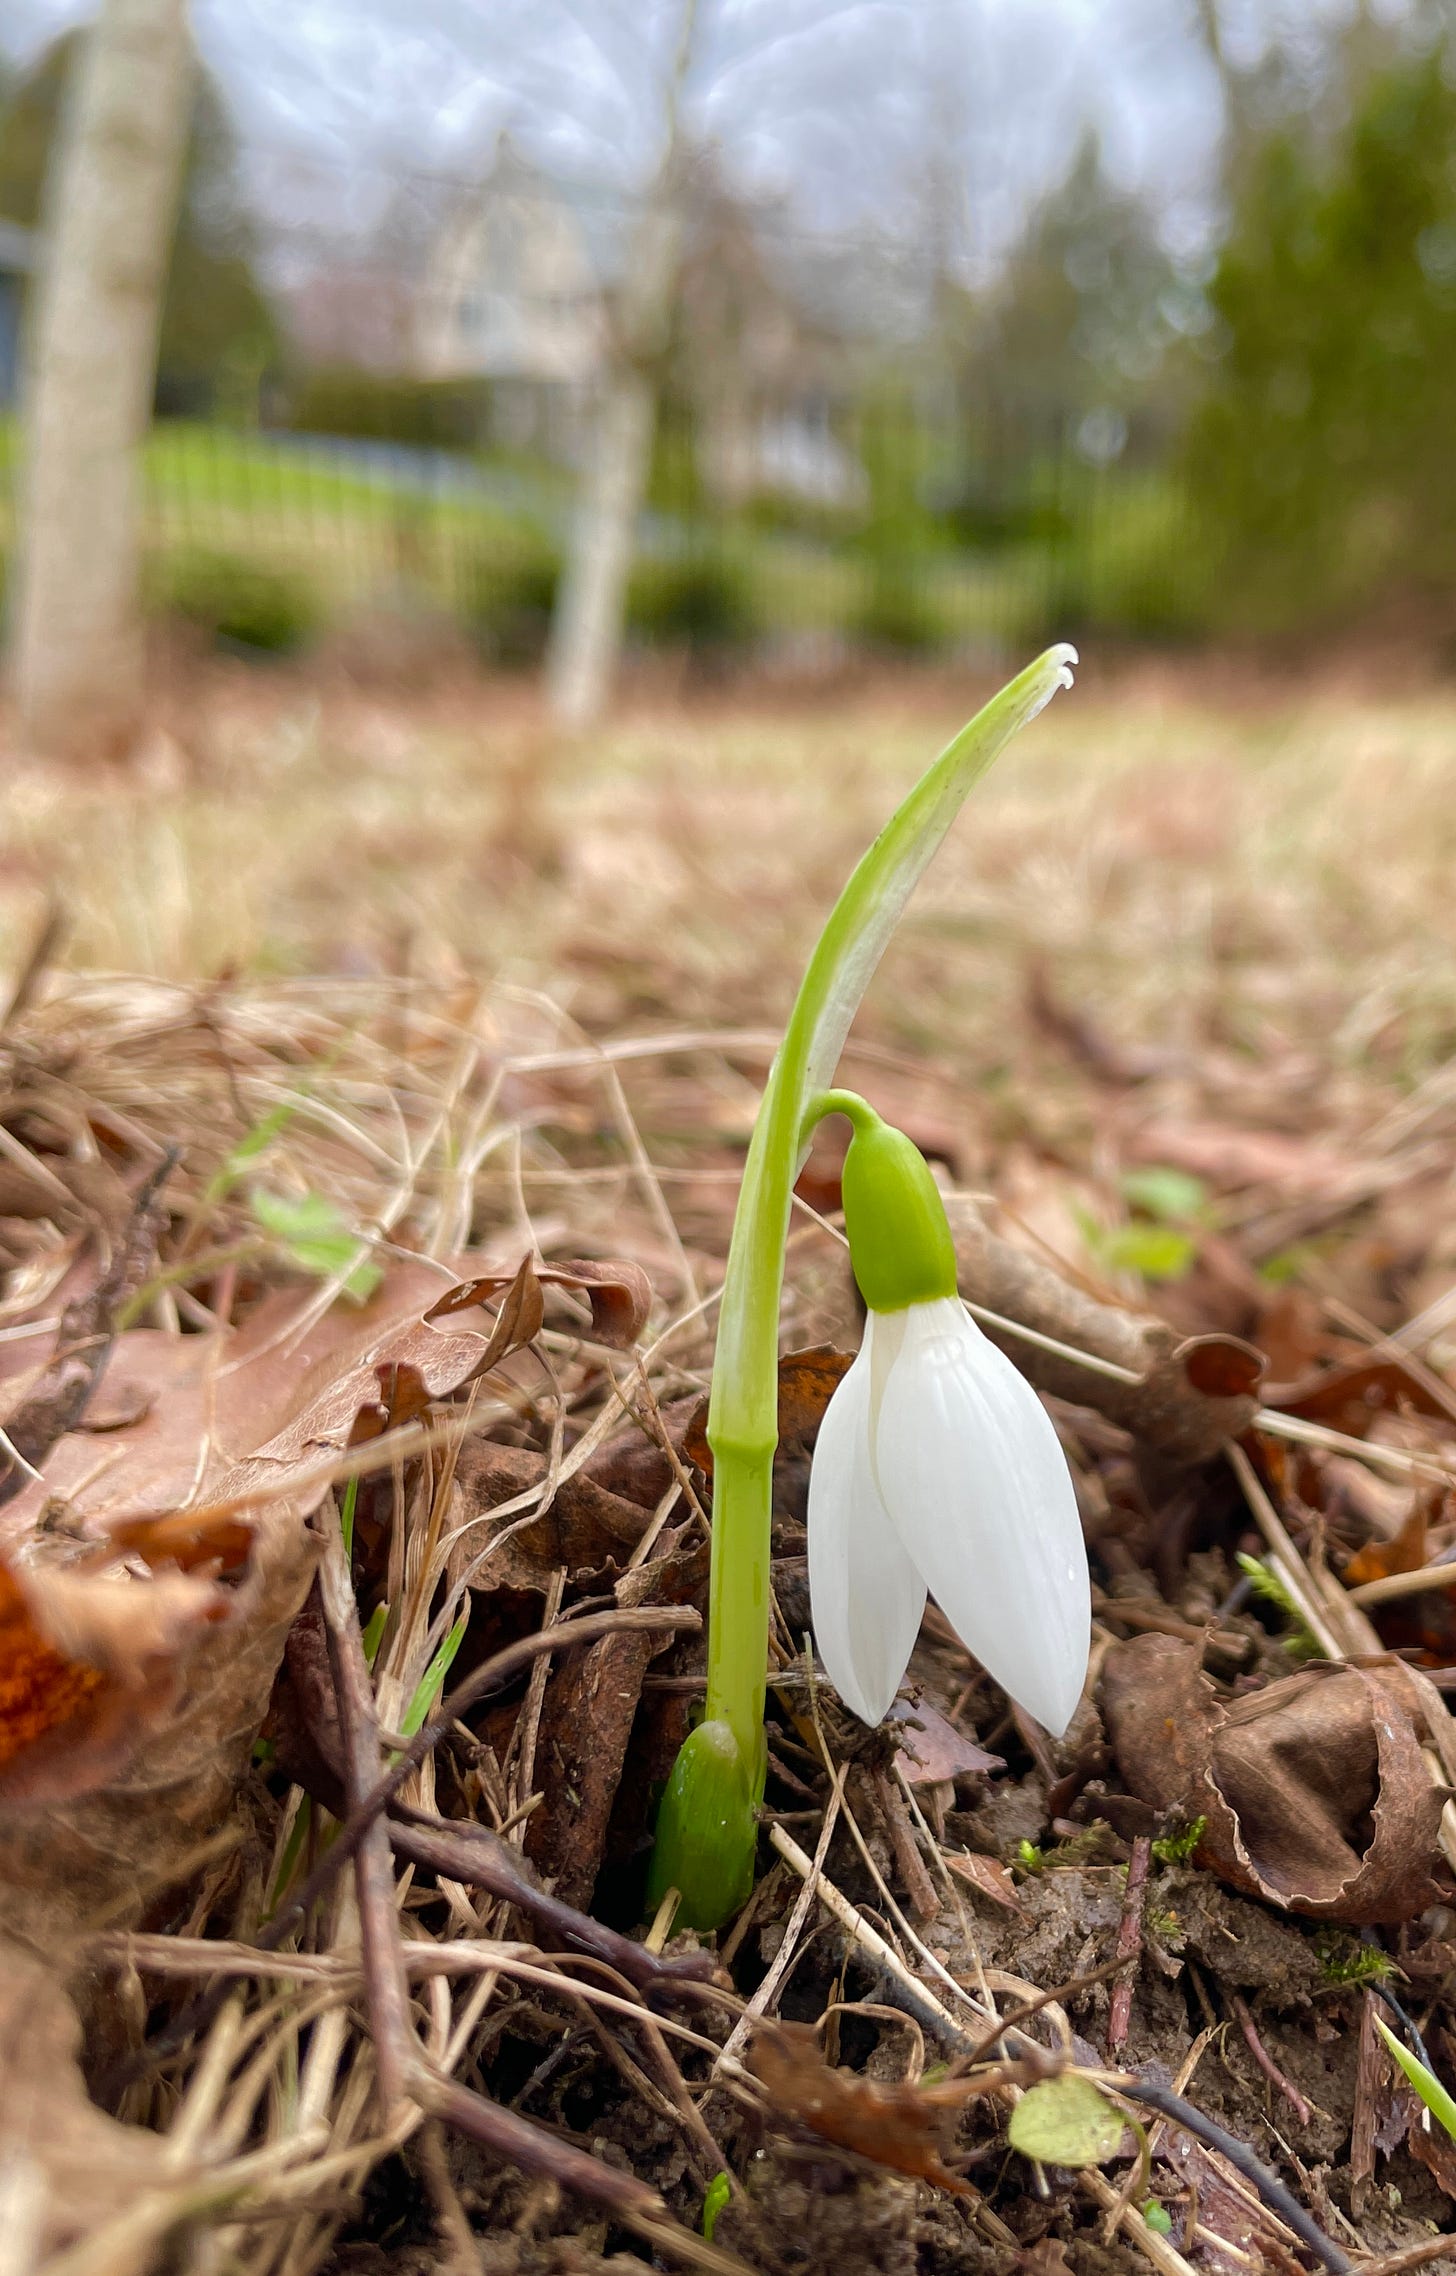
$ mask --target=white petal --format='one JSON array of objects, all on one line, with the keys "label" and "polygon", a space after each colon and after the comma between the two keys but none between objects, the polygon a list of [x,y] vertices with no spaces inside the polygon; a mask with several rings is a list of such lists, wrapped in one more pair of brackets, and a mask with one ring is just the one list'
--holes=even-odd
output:
[{"label": "white petal", "polygon": [[832,1396],[821,1423],[810,1475],[808,1499],[808,1560],[814,1635],[825,1669],[844,1703],[866,1723],[878,1724],[891,1706],[919,1632],[927,1588],[892,1525],[874,1481],[869,1430],[876,1315],[870,1314],[862,1351]]},{"label": "white petal", "polygon": [[955,1298],[909,1307],[901,1347],[885,1380],[874,1418],[878,1481],[896,1530],[945,1614],[975,1656],[1012,1698],[1056,1736],[1076,1711],[1085,1679],[1090,1644],[1090,1581],[1071,1475],[1049,1419],[1027,1381],[973,1323]]}]

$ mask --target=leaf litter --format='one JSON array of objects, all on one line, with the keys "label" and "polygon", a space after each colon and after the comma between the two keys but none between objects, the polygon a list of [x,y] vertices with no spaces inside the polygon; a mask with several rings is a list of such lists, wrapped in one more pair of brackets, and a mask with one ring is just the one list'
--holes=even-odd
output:
[{"label": "leaf litter", "polygon": [[[963,1294],[1049,1399],[1073,1461],[1098,1587],[1094,1691],[1058,1747],[1015,1717],[931,1609],[901,1711],[877,1735],[845,1717],[804,1656],[804,1480],[815,1428],[857,1332],[834,1224],[836,1163],[815,1159],[791,1256],[775,1545],[776,1621],[764,1870],[747,1911],[714,1952],[640,1916],[652,1800],[700,1696],[711,1472],[700,1433],[713,1308],[745,1128],[726,1077],[761,1079],[766,1045],[702,1034],[591,1048],[543,1001],[445,984],[310,982],[187,990],[90,978],[43,988],[7,1037],[4,1397],[10,1499],[0,1515],[0,1932],[5,1939],[0,2161],[19,2269],[144,2269],[215,2248],[262,2276],[430,2259],[524,2271],[626,2260],[771,2270],[1148,2266],[1164,2270],[1412,2265],[1452,2228],[1450,2182],[1367,2019],[1373,2001],[1451,2076],[1456,1937],[1443,1555],[1456,1541],[1456,1439],[1439,1335],[1413,1340],[1401,1297],[1424,1273],[1399,1212],[1431,1179],[1432,1116],[1389,1122],[1391,1143],[1256,1150],[1257,1117],[1162,1057],[1093,1052],[1087,1014],[1051,1026],[1039,1048],[1090,1066],[1103,1167],[1087,1189],[1024,1149],[958,1217]],[[1268,1265],[1276,1235],[1327,1242],[1299,1315]],[[1180,1270],[1166,1278],[1148,1241],[1102,1239],[1120,1211],[1178,1223]]]}]

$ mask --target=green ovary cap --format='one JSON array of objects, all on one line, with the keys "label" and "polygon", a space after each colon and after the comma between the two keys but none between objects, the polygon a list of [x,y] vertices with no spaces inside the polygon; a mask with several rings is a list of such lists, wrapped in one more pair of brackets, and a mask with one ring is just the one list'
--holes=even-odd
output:
[{"label": "green ovary cap", "polygon": [[869,1309],[889,1313],[957,1294],[956,1257],[944,1205],[924,1157],[905,1134],[867,1112],[854,1116],[854,1134],[846,1157],[842,1185],[845,1226],[855,1278]]}]

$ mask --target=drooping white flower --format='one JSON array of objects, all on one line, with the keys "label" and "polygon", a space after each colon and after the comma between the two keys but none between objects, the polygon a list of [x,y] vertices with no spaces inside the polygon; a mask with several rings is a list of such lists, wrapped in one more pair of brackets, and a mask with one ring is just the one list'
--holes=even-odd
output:
[{"label": "drooping white flower", "polygon": [[928,1590],[968,1648],[1011,1697],[1055,1736],[1067,1727],[1081,1697],[1089,1653],[1090,1593],[1085,1547],[1067,1463],[1041,1401],[1005,1355],[984,1336],[955,1297],[868,1315],[861,1351],[834,1394],[820,1427],[808,1497],[809,1572],[815,1636],[825,1668],[844,1702],[867,1723],[879,1723],[892,1704],[919,1631]]},{"label": "drooping white flower", "polygon": [[[858,1127],[846,1166],[846,1215],[856,1273],[870,1306],[861,1351],[837,1388],[821,1421],[808,1495],[809,1575],[815,1637],[824,1666],[844,1702],[867,1723],[880,1722],[892,1703],[916,1640],[928,1591],[976,1658],[1014,1700],[1055,1736],[1063,1733],[1079,1704],[1090,1651],[1090,1584],[1079,1514],[1065,1457],[1041,1401],[1007,1357],[982,1334],[954,1293],[924,1293],[897,1302],[900,1287],[945,1291],[949,1237],[934,1181],[904,1135],[867,1120]],[[850,1184],[857,1149],[864,1149],[864,1167]]]}]

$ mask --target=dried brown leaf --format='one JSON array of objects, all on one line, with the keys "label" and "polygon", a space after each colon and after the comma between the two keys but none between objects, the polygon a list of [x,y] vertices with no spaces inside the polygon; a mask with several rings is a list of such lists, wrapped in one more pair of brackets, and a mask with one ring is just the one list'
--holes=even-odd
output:
[{"label": "dried brown leaf", "polygon": [[[614,1349],[629,1349],[637,1342],[651,1312],[651,1287],[645,1273],[631,1261],[576,1259],[534,1266],[527,1258],[517,1272],[500,1316],[504,1321],[513,1303],[525,1307],[530,1303],[529,1290],[534,1284],[539,1307],[541,1288],[558,1287],[587,1297],[592,1323],[583,1333],[592,1341]],[[425,1316],[431,1320],[446,1317],[487,1301],[506,1283],[506,1275],[492,1274],[465,1281],[437,1301]],[[517,1334],[516,1342],[529,1341],[539,1330],[542,1317],[538,1308],[530,1332]]]},{"label": "dried brown leaf", "polygon": [[946,1717],[924,1700],[912,1703],[901,1700],[893,1704],[885,1720],[898,1727],[901,1737],[901,1764],[911,1786],[935,1785],[964,1776],[987,1773],[1005,1768],[1004,1759],[988,1752],[958,1730]]},{"label": "dried brown leaf", "polygon": [[1407,1921],[1437,1897],[1432,1875],[1444,1791],[1431,1783],[1412,1710],[1394,1683],[1375,1670],[1342,1665],[1311,1667],[1230,1706],[1201,1672],[1198,1649],[1167,1636],[1146,1635],[1112,1649],[1105,1664],[1102,1691],[1107,1726],[1122,1776],[1134,1795],[1188,1821],[1205,1820],[1197,1861],[1241,1889],[1300,1914],[1358,1925]]},{"label": "dried brown leaf", "polygon": [[1018,1896],[1008,1868],[998,1860],[980,1853],[943,1851],[944,1863],[961,1879],[991,1901],[1025,1917],[1026,1911]]},{"label": "dried brown leaf", "polygon": [[10,1751],[0,1795],[0,1919],[47,1950],[99,1910],[115,1921],[132,1916],[223,1817],[262,1720],[289,1627],[314,1570],[308,1519],[327,1490],[320,1461],[349,1445],[358,1416],[407,1370],[431,1399],[476,1378],[493,1339],[468,1331],[444,1335],[420,1317],[440,1281],[428,1268],[403,1265],[362,1309],[337,1306],[319,1317],[292,1291],[266,1302],[237,1335],[171,1337],[142,1329],[117,1339],[106,1380],[130,1396],[145,1393],[138,1422],[97,1439],[72,1430],[51,1450],[42,1480],[18,1495],[0,1517],[0,1568],[8,1575],[0,1612],[17,1647],[5,1707]]},{"label": "dried brown leaf", "polygon": [[[783,1355],[779,1365],[778,1444],[781,1451],[799,1448],[817,1432],[830,1399],[856,1356],[825,1345]],[[712,1470],[712,1456],[706,1435],[708,1406],[706,1399],[700,1402],[682,1434],[685,1457],[709,1476]]]},{"label": "dried brown leaf", "polygon": [[813,2026],[766,2024],[756,2029],[748,2049],[748,2066],[767,2092],[773,2117],[808,2131],[827,2143],[901,2174],[922,2179],[964,2198],[975,2193],[944,2164],[940,2138],[946,2112],[960,2106],[980,2089],[966,2080],[941,2087],[883,2083],[825,2063]]}]

